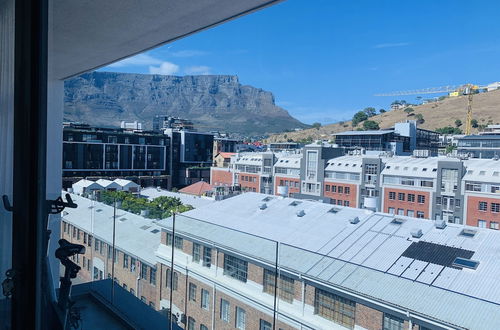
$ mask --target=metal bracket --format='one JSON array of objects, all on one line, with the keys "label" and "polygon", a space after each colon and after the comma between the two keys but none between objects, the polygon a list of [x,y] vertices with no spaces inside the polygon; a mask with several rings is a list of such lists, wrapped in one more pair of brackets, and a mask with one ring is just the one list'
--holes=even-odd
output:
[{"label": "metal bracket", "polygon": [[14,283],[15,271],[12,269],[10,269],[6,271],[6,278],[2,283],[3,295],[8,298],[11,298],[14,290]]},{"label": "metal bracket", "polygon": [[48,211],[49,214],[57,214],[62,212],[66,207],[71,208],[77,208],[77,204],[75,204],[72,200],[69,193],[65,195],[67,202],[64,202],[61,196],[54,200],[49,200],[47,201],[49,210]]},{"label": "metal bracket", "polygon": [[13,210],[13,208],[9,201],[9,199],[7,195],[3,195],[2,198],[4,207],[7,211],[12,212]]}]

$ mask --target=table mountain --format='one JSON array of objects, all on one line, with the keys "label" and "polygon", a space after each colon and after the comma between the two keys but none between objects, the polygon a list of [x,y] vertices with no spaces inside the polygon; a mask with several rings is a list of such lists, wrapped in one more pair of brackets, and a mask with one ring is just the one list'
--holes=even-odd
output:
[{"label": "table mountain", "polygon": [[141,121],[144,128],[151,128],[154,115],[170,115],[192,120],[200,131],[218,130],[249,135],[258,135],[283,131],[289,129],[302,128],[307,126],[289,115],[287,111],[275,105],[273,94],[258,88],[240,84],[237,76],[220,75],[179,76],[101,72],[90,72],[65,81],[65,106],[64,120],[69,121],[76,121],[98,126],[119,126],[121,121]]}]

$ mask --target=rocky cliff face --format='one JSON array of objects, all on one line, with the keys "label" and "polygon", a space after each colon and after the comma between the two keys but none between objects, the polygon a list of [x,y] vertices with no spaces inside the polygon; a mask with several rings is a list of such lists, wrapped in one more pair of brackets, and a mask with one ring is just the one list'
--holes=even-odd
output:
[{"label": "rocky cliff face", "polygon": [[172,115],[192,120],[200,131],[218,130],[251,135],[258,135],[306,126],[289,115],[287,111],[275,105],[272,93],[250,86],[241,85],[236,76],[214,75],[190,76],[172,76],[99,72],[91,72],[65,81],[65,120],[84,122],[99,126],[119,126],[121,121],[141,121],[146,128],[151,128],[154,115]]}]

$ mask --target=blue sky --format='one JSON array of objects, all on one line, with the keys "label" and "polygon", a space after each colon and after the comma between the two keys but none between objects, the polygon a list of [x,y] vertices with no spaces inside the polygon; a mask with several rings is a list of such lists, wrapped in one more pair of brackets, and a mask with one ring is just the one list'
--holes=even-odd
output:
[{"label": "blue sky", "polygon": [[484,84],[500,80],[500,1],[433,1],[429,0],[407,1],[373,1],[289,0],[282,3],[101,69],[105,71],[185,75],[190,74],[221,74],[238,75],[240,82],[270,91],[275,95],[276,103],[289,111],[291,115],[306,123],[320,122],[324,124],[349,119],[355,112],[368,106],[387,108],[394,99],[401,98],[414,103],[416,96],[394,97],[374,97],[376,93],[469,83]]}]

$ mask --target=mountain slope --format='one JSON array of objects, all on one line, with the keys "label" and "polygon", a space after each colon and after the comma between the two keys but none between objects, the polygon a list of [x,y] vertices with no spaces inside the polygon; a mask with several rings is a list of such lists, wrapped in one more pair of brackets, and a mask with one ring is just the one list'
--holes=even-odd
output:
[{"label": "mountain slope", "polygon": [[218,130],[253,135],[277,132],[298,127],[302,128],[307,126],[289,115],[287,111],[275,105],[272,93],[250,86],[240,85],[237,76],[214,75],[192,76],[173,76],[101,72],[91,72],[65,81],[65,110],[64,119],[68,121],[77,121],[99,126],[119,126],[121,120],[142,122],[145,128],[151,128],[154,115],[164,115],[177,116],[192,120],[201,131]]},{"label": "mountain slope", "polygon": [[[410,119],[414,119],[416,114],[422,114],[424,118],[425,122],[418,127],[431,130],[447,126],[455,127],[455,120],[460,119],[465,126],[466,117],[467,97],[463,96],[447,98],[441,101],[413,107],[415,115],[409,116],[402,110],[389,111],[369,118],[379,123],[380,129],[392,127],[395,123]],[[477,120],[479,124],[500,123],[500,90],[474,95],[473,106],[473,118]],[[353,128],[351,121],[348,121],[324,126],[318,130],[314,128],[300,131],[273,135],[268,138],[267,142],[285,141],[289,139],[297,141],[309,138],[316,139],[330,139],[331,134],[355,129],[362,126],[362,123]],[[473,133],[478,131],[473,128]]]}]

